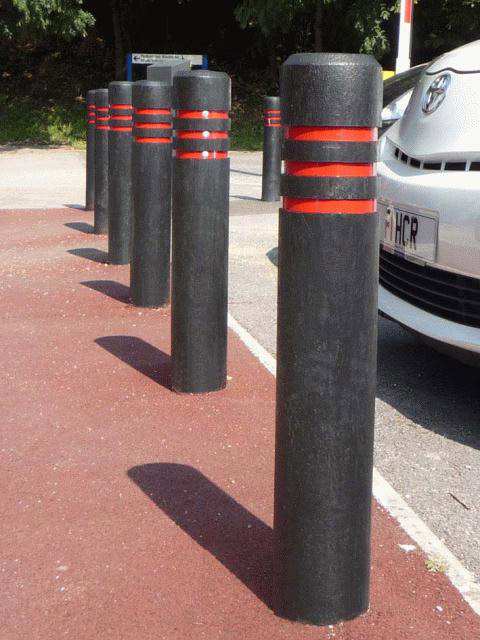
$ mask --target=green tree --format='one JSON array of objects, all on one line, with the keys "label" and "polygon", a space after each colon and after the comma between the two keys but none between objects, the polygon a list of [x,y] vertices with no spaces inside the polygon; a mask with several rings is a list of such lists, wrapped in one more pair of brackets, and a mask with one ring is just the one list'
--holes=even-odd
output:
[{"label": "green tree", "polygon": [[10,39],[14,38],[19,39],[41,37],[49,35],[66,40],[79,36],[85,36],[89,28],[94,25],[95,20],[92,14],[82,8],[82,0],[0,0],[1,15],[0,20],[0,34],[5,38]]},{"label": "green tree", "polygon": [[[236,10],[236,16],[242,27],[256,29],[260,35],[259,42],[265,48],[282,49],[283,43],[288,42],[290,46],[282,54],[298,50],[362,52],[369,53],[380,59],[391,51],[395,55],[400,0],[241,0]],[[480,0],[415,0],[413,28],[413,59],[415,63],[427,61],[435,56],[478,38],[480,31]],[[293,34],[295,39],[292,46],[291,38]]]},{"label": "green tree", "polygon": [[[317,51],[360,51],[372,54],[380,58],[389,50],[389,44],[386,27],[393,14],[398,10],[399,0],[388,1],[380,0],[243,0],[236,9],[236,16],[243,28],[256,28],[269,43],[280,44],[287,34],[297,33],[297,48],[310,49]],[[298,29],[301,23],[303,28]]]},{"label": "green tree", "polygon": [[413,29],[413,48],[422,61],[439,55],[461,45],[479,38],[480,30],[480,0],[419,0],[415,6]]}]

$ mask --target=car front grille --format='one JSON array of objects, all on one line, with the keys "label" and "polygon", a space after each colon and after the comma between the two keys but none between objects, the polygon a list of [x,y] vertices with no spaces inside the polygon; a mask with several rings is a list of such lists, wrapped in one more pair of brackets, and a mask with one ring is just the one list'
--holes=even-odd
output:
[{"label": "car front grille", "polygon": [[465,161],[424,161],[410,156],[401,151],[400,147],[395,147],[394,152],[395,157],[404,163],[415,168],[431,171],[480,171],[480,161],[473,160]]},{"label": "car front grille", "polygon": [[428,266],[423,266],[380,249],[380,284],[391,293],[417,307],[440,317],[465,325],[480,328],[480,279],[459,275]]}]

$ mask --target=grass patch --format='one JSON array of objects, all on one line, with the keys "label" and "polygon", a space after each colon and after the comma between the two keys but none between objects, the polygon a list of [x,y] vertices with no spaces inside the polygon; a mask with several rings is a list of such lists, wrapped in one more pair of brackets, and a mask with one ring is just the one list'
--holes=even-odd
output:
[{"label": "grass patch", "polygon": [[262,149],[263,139],[263,122],[259,119],[253,119],[238,117],[232,117],[231,144],[232,150],[246,150],[253,151]]},{"label": "grass patch", "polygon": [[429,558],[425,561],[425,565],[429,572],[436,573],[445,573],[448,569],[448,565],[443,559],[439,558]]},{"label": "grass patch", "polygon": [[[85,105],[81,103],[39,105],[31,101],[22,100],[14,101],[2,101],[0,97],[0,144],[47,145],[69,145],[79,149],[85,149],[86,121]],[[260,150],[262,146],[262,121],[260,116],[254,117],[244,110],[232,114],[231,148],[235,150]]]},{"label": "grass patch", "polygon": [[85,105],[78,103],[63,105],[57,104],[39,105],[31,101],[0,101],[0,120],[3,124],[0,128],[0,144],[21,144],[70,145],[76,148],[85,148],[85,134],[86,120]]}]

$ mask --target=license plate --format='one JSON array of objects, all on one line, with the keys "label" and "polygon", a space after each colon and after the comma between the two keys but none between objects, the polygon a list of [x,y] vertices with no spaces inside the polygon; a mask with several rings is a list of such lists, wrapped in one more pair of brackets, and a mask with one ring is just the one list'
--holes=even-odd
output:
[{"label": "license plate", "polygon": [[388,251],[400,254],[407,258],[423,260],[431,262],[436,261],[437,243],[438,213],[415,209],[409,205],[407,209],[400,205],[378,202],[379,210],[381,217],[381,236],[383,248]]}]

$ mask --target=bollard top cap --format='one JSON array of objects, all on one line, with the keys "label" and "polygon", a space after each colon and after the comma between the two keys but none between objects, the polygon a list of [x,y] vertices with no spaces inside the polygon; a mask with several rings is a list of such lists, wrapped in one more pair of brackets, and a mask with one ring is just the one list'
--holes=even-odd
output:
[{"label": "bollard top cap", "polygon": [[127,104],[131,102],[132,90],[132,83],[128,81],[114,81],[109,83],[108,89],[109,97],[110,104]]},{"label": "bollard top cap", "polygon": [[184,71],[180,72],[174,76],[173,83],[173,104],[175,109],[186,110],[206,110],[229,111],[231,107],[231,83],[230,78],[227,73],[203,69],[202,70]]},{"label": "bollard top cap", "polygon": [[365,54],[337,53],[328,53],[330,52],[320,53],[305,52],[290,55],[282,66],[294,65],[321,66],[341,65],[352,66],[370,66],[376,68],[381,68],[378,62],[371,55]]},{"label": "bollard top cap", "polygon": [[383,84],[381,67],[372,56],[363,54],[327,53],[300,53],[291,55],[282,66],[280,75],[282,120],[285,125],[308,126],[326,126],[379,127],[381,123],[381,115]]},{"label": "bollard top cap", "polygon": [[86,92],[86,96],[85,96],[87,105],[88,104],[93,104],[95,101],[96,90],[92,89]]},{"label": "bollard top cap", "polygon": [[108,107],[109,105],[108,93],[108,89],[104,88],[99,89],[95,90],[95,102],[97,106],[101,106]]},{"label": "bollard top cap", "polygon": [[168,83],[149,80],[141,80],[132,84],[132,99],[134,107],[153,108],[171,108],[172,98],[172,86]]},{"label": "bollard top cap", "polygon": [[266,96],[265,95],[263,104],[265,109],[280,109],[280,97],[278,96]]}]

